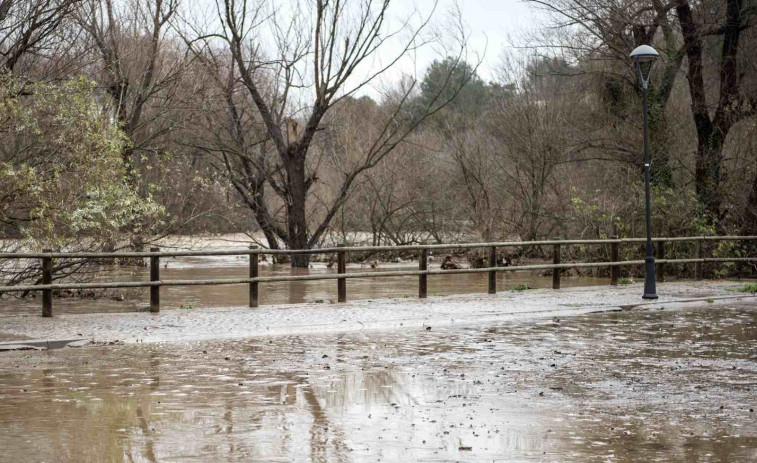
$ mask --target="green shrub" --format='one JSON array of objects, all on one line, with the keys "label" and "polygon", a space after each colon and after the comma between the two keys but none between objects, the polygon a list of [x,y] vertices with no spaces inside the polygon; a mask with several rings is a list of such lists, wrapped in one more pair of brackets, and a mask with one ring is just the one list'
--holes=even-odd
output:
[{"label": "green shrub", "polygon": [[165,210],[147,194],[144,199],[130,186],[122,155],[129,147],[130,140],[112,121],[97,97],[97,84],[82,77],[52,84],[39,83],[25,87],[19,79],[0,70],[0,135],[3,145],[0,155],[0,191],[4,197],[0,204],[0,225],[16,227],[30,249],[51,248],[66,248],[85,241],[90,250],[103,243],[109,245],[129,237],[133,233],[144,233],[146,225],[160,220]]},{"label": "green shrub", "polygon": [[737,289],[736,290],[736,291],[744,293],[757,293],[757,283],[749,283],[751,284],[744,285],[744,286]]}]

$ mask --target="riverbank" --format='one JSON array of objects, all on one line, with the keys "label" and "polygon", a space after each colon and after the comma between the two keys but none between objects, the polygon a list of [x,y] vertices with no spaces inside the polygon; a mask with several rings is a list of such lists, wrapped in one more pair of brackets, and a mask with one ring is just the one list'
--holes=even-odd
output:
[{"label": "riverbank", "polygon": [[386,299],[364,300],[339,304],[327,303],[312,303],[264,306],[257,309],[242,307],[201,308],[164,310],[157,314],[144,313],[66,314],[46,319],[36,315],[18,314],[0,316],[0,340],[18,340],[83,339],[98,344],[121,343],[144,343],[238,339],[290,335],[406,330],[425,330],[441,326],[455,326],[496,325],[516,321],[565,317],[595,312],[630,310],[674,309],[693,304],[710,303],[714,305],[757,301],[755,295],[738,293],[734,290],[743,285],[737,282],[716,281],[663,283],[658,286],[659,300],[653,301],[641,300],[642,284],[585,287],[557,290],[545,289],[500,292],[495,295],[463,295],[431,297],[425,300],[413,299]]}]

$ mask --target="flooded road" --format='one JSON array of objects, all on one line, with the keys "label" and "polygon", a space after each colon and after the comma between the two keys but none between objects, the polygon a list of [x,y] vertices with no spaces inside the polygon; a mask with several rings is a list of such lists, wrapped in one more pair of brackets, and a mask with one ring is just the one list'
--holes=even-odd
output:
[{"label": "flooded road", "polygon": [[75,462],[135,462],[294,461],[333,462],[416,461],[628,462],[648,461],[745,462],[757,460],[757,357],[757,309],[752,305],[665,311],[606,313],[477,328],[459,328],[265,338],[242,341],[149,344],[41,352],[13,352],[0,355],[0,462],[66,461]]},{"label": "flooded road", "polygon": [[[161,279],[182,279],[191,280],[245,278],[249,275],[247,257],[226,256],[210,258],[184,257],[161,261]],[[249,300],[248,285],[225,285],[221,286],[199,286],[165,287],[161,289],[161,309],[178,308],[182,306],[213,307],[246,306]],[[144,310],[149,307],[149,295],[146,289],[120,292],[116,291],[94,300],[83,298],[54,298],[54,314],[72,313],[121,312]],[[336,280],[317,280],[260,284],[260,305],[337,300]],[[383,298],[418,297],[418,277],[352,278],[346,282],[349,300]],[[487,289],[487,274],[432,275],[428,279],[428,295],[445,295],[475,293],[485,293]],[[502,290],[524,285],[534,288],[551,287],[552,280],[535,272],[498,273],[498,288]],[[328,269],[324,263],[314,263],[312,269],[293,269],[287,265],[264,265],[260,267],[260,277],[336,273],[336,269]],[[35,297],[22,300],[6,298],[0,300],[0,314],[20,313],[39,314],[41,302]],[[149,281],[149,269],[136,267],[113,270],[105,269],[98,279],[109,281]],[[375,269],[357,264],[348,265],[347,272],[373,272],[399,270],[417,270],[417,261],[398,264],[381,264]],[[609,284],[609,278],[577,277],[562,277],[562,287],[601,285]]]}]

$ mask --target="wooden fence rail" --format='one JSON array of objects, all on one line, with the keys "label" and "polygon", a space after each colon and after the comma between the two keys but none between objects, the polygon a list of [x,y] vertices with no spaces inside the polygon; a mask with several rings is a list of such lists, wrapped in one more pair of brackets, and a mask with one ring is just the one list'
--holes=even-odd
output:
[{"label": "wooden fence rail", "polygon": [[[42,291],[42,317],[52,317],[52,298],[54,290],[129,288],[150,287],[150,312],[157,313],[160,309],[160,286],[177,286],[249,284],[249,307],[258,307],[259,283],[324,280],[337,279],[338,302],[347,302],[347,279],[410,276],[419,276],[419,298],[427,298],[427,275],[479,273],[488,273],[488,293],[496,294],[496,273],[501,272],[552,270],[553,288],[560,289],[561,269],[611,267],[611,285],[619,284],[620,267],[644,264],[644,260],[620,261],[620,245],[628,243],[644,243],[642,238],[626,239],[585,240],[553,240],[522,242],[469,243],[434,245],[390,246],[370,246],[323,248],[304,250],[277,250],[259,249],[253,246],[245,250],[213,251],[161,251],[155,246],[148,252],[75,253],[45,251],[41,253],[0,253],[0,259],[40,259],[42,263],[42,284],[28,285],[0,286],[0,293],[11,292]],[[94,258],[150,258],[150,281],[74,283],[53,283],[53,261],[57,258],[75,259]],[[201,280],[160,280],[160,258],[186,256],[227,256],[232,255],[249,255],[249,278],[241,278]],[[656,238],[658,257],[657,262],[660,281],[664,280],[664,264],[695,264],[695,277],[702,279],[704,263],[745,262],[757,262],[757,257],[704,257],[703,241],[746,241],[757,240],[757,236],[700,236],[692,237]],[[337,254],[337,274],[330,274],[259,277],[259,254],[279,255],[284,254],[330,254]],[[351,252],[399,251],[418,251],[419,270],[411,270],[346,273],[347,254]],[[428,270],[428,250],[445,249],[468,249],[473,248],[489,248],[488,267],[445,270]],[[502,267],[497,266],[497,249],[501,247],[521,247],[526,246],[553,246],[553,263]],[[605,245],[611,245],[611,262],[561,263],[561,246],[574,245]],[[696,258],[665,259],[665,242],[686,242],[696,242]]]},{"label": "wooden fence rail", "polygon": [[[336,253],[340,251],[351,252],[413,251],[424,249],[429,250],[485,248],[492,246],[497,247],[519,247],[548,246],[557,244],[566,245],[599,245],[616,243],[620,244],[641,243],[645,242],[646,238],[618,238],[614,239],[562,240],[520,241],[481,243],[462,243],[418,245],[384,246],[369,246],[318,248],[299,250],[273,249],[262,249],[257,252],[263,255],[321,254]],[[52,252],[30,253],[0,253],[0,259],[50,258],[87,258],[96,259],[119,258],[148,258],[153,256],[168,257],[215,256],[225,256],[248,255],[251,251],[244,249],[236,250],[192,251],[108,252]],[[664,237],[651,239],[655,242],[689,242],[712,241],[748,241],[757,240],[757,236],[727,236]]]}]

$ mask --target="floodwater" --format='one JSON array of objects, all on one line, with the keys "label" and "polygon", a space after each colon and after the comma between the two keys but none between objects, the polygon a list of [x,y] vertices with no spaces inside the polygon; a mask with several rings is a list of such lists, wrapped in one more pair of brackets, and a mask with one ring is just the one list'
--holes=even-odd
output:
[{"label": "floodwater", "polygon": [[[160,278],[190,280],[238,278],[249,277],[248,256],[220,256],[216,257],[183,257],[162,260]],[[248,285],[218,285],[212,286],[161,287],[161,309],[177,308],[183,305],[199,307],[223,307],[248,305]],[[265,305],[337,300],[337,280],[260,283],[259,303]],[[149,308],[149,295],[147,290],[108,291],[107,296],[95,299],[69,298],[54,298],[54,313],[127,312]],[[349,300],[383,298],[418,297],[418,276],[404,277],[359,278],[347,280],[347,295]],[[487,277],[484,273],[472,274],[434,275],[428,276],[428,295],[444,295],[487,292]],[[511,289],[518,285],[527,284],[532,288],[552,287],[551,277],[542,276],[535,272],[498,273],[498,290]],[[336,273],[336,268],[328,269],[324,263],[314,263],[312,269],[293,269],[287,265],[261,265],[259,276],[274,276]],[[140,267],[105,269],[97,279],[108,281],[149,281],[149,269]],[[38,314],[42,303],[36,298],[18,299],[0,299],[0,313],[23,313]],[[347,271],[360,273],[417,269],[417,261],[398,264],[382,263],[375,269],[357,264],[348,265]],[[579,277],[562,277],[562,287],[600,285],[609,284],[609,278]]]},{"label": "floodwater", "polygon": [[752,305],[671,311],[659,310],[596,314],[495,326],[253,339],[247,341],[144,344],[37,352],[12,352],[0,356],[0,462],[238,462],[261,461],[336,462],[417,461],[608,462],[671,461],[702,462],[757,462],[757,359],[757,311]]}]

